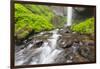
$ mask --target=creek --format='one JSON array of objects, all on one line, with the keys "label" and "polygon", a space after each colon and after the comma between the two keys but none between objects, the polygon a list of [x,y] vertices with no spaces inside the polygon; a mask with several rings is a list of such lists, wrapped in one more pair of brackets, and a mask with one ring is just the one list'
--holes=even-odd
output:
[{"label": "creek", "polygon": [[[24,44],[17,46],[16,44],[15,49],[15,65],[30,65],[34,64],[32,65],[39,64],[48,64],[59,63],[57,64],[62,63],[80,62],[87,61],[89,60],[85,59],[79,55],[76,55],[80,53],[76,53],[79,51],[79,44],[80,45],[82,45],[82,42],[80,42],[77,40],[75,39],[78,37],[80,38],[81,36],[79,35],[75,36],[75,33],[66,32],[66,29],[55,29],[51,31],[42,32],[37,34],[35,38],[32,38],[30,41],[26,40],[22,41],[24,42]],[[66,17],[68,21],[66,22],[65,27],[73,25],[72,24],[72,17],[73,9],[72,7],[68,7],[67,10],[67,15]],[[89,48],[88,47],[84,48],[86,47],[82,47],[82,49],[81,48],[80,50],[82,50],[82,56],[83,55],[85,55],[87,57],[88,56],[90,60],[91,58],[92,57],[87,55],[87,54],[89,51],[91,56],[91,52]],[[46,35],[46,39],[40,39],[41,37],[44,38]],[[85,51],[84,49],[88,50],[86,54],[84,51]],[[60,30],[62,33],[59,32]],[[93,57],[92,59],[94,59]],[[64,35],[63,33],[64,32]],[[65,49],[66,48],[68,49]]]}]

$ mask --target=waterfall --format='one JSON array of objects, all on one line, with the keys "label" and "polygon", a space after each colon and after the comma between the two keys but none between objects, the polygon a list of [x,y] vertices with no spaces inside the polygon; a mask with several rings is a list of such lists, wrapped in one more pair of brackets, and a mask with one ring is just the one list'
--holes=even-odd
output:
[{"label": "waterfall", "polygon": [[72,14],[73,10],[72,7],[67,7],[67,22],[65,26],[71,26],[72,22]]},{"label": "waterfall", "polygon": [[67,16],[67,26],[70,26],[72,23],[72,7],[68,7]]}]

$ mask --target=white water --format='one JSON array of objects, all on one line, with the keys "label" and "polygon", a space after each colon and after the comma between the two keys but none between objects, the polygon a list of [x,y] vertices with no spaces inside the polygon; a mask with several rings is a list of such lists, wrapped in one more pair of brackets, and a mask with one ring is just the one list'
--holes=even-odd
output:
[{"label": "white water", "polygon": [[[46,45],[45,50],[43,50],[43,52],[41,56],[43,58],[41,60],[43,61],[39,63],[43,64],[48,63],[53,63],[54,61],[54,60],[61,51],[62,50],[57,50],[56,48],[57,44],[57,40],[60,35],[58,33],[57,35],[58,29],[55,30],[50,32],[54,33],[53,34],[50,38],[49,40],[48,38],[48,40],[50,44]],[[46,49],[46,47],[47,47],[47,48]]]},{"label": "white water", "polygon": [[[35,45],[31,44],[29,44],[26,48],[22,49],[18,52],[15,53],[15,64],[17,65],[32,64],[44,64],[51,63],[55,63],[55,59],[59,56],[57,55],[62,52],[62,50],[56,49],[57,45],[57,41],[60,35],[58,33],[58,29],[54,30],[49,32],[53,33],[51,34],[53,35],[49,38],[47,39],[49,40],[45,41],[41,47],[34,49],[31,48]],[[72,7],[68,7],[67,10],[67,23],[65,24],[66,28],[67,26],[71,26],[72,22],[72,14],[73,10]],[[76,51],[76,47],[72,46],[74,47],[71,48],[74,53]],[[45,32],[41,32],[41,33],[36,36],[39,36],[45,34],[43,33]],[[67,60],[67,62],[73,62],[71,60]]]},{"label": "white water", "polygon": [[51,38],[47,40],[51,43],[50,44],[51,48],[53,49],[57,48],[56,47],[57,40],[60,35],[56,32],[58,32],[58,29],[57,29],[53,31],[50,31],[54,34],[50,37]]},{"label": "white water", "polygon": [[72,15],[73,11],[72,7],[67,7],[67,22],[65,26],[71,26],[72,24]]},{"label": "white water", "polygon": [[[62,51],[57,49],[56,50],[57,44],[57,39],[58,39],[60,35],[56,32],[58,32],[58,29],[54,30],[49,32],[53,33],[51,37],[46,41],[45,41],[41,47],[34,50],[32,48],[31,50],[32,44],[30,44],[27,46],[28,47],[21,50],[15,54],[15,64],[18,65],[22,65],[27,63],[30,64],[41,64],[52,63],[56,62],[53,60],[58,57],[56,56]],[[30,58],[31,60],[29,63]]]}]

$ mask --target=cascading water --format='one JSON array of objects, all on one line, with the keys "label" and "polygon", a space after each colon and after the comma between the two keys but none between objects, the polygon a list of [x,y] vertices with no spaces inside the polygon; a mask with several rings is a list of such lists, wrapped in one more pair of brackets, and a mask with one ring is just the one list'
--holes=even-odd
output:
[{"label": "cascading water", "polygon": [[63,50],[60,50],[56,49],[57,39],[58,39],[60,35],[56,32],[58,32],[58,29],[54,30],[49,32],[53,33],[52,34],[52,36],[46,41],[45,41],[41,47],[34,50],[35,49],[31,49],[32,45],[33,44],[30,44],[27,46],[28,47],[21,50],[18,52],[16,52],[15,56],[16,60],[15,58],[15,63],[16,65],[31,64],[41,64],[52,63],[56,62],[53,60],[58,57],[56,56]]},{"label": "cascading water", "polygon": [[71,26],[72,22],[72,18],[73,8],[71,7],[67,7],[67,24],[66,22],[65,26]]},{"label": "cascading water", "polygon": [[[30,43],[25,47],[22,49],[17,49],[18,47],[17,48],[16,46],[17,51],[15,51],[15,64],[18,65],[33,64],[44,64],[55,63],[56,62],[55,59],[60,60],[59,58],[63,56],[59,55],[61,56],[58,55],[64,50],[62,49],[57,49],[57,41],[60,35],[61,34],[58,34],[59,29],[54,29],[56,30],[50,31],[48,32],[52,33],[52,37],[51,35],[47,40],[48,41],[44,41],[42,45],[40,47],[36,48],[31,48],[35,45],[31,43]],[[72,7],[67,7],[67,22],[65,26],[66,26],[66,27],[71,25],[72,23],[72,14],[73,10]],[[71,48],[71,52],[74,52],[72,53],[76,52],[76,47],[72,46]],[[43,35],[45,32],[41,32],[40,34],[37,34],[37,36]],[[68,61],[65,60],[63,61],[69,62],[73,62],[70,60],[66,60]]]},{"label": "cascading water", "polygon": [[[56,47],[57,46],[57,40],[60,35],[56,33],[58,32],[58,29],[54,30],[54,31],[51,31],[54,34],[50,37],[50,39],[48,39],[48,42],[51,43],[47,46],[49,49],[47,50],[47,47],[46,50],[44,50],[45,53],[42,53],[43,55],[45,55],[44,61],[43,58],[42,59],[43,61],[40,63],[45,64],[45,63],[53,63],[54,62],[54,60],[61,51],[61,50],[57,50]],[[45,55],[45,53],[48,55]],[[48,51],[49,51],[49,54]],[[47,52],[47,53],[46,53]],[[42,57],[42,56],[41,57]]]},{"label": "cascading water", "polygon": [[[55,63],[57,64],[64,63],[68,63],[77,62],[78,58],[80,60],[79,58],[82,54],[80,53],[81,47],[84,49],[85,48],[81,46],[83,45],[84,46],[83,44],[85,44],[84,42],[82,43],[78,40],[80,40],[79,37],[75,37],[79,35],[76,33],[71,33],[69,27],[67,30],[66,26],[67,27],[72,25],[72,20],[74,19],[75,15],[72,14],[75,13],[75,7],[74,9],[71,7],[65,7],[63,13],[61,13],[65,15],[64,16],[66,16],[67,22],[66,20],[65,28],[56,29],[51,31],[46,31],[36,34],[35,34],[32,36],[31,36],[27,39],[23,41],[24,44],[20,46],[15,46],[15,65],[28,65],[43,64],[51,64]],[[55,22],[55,26],[56,24],[58,19],[59,19],[61,18],[57,18],[54,22]],[[42,42],[42,44],[37,44],[40,42]],[[56,12],[59,12],[57,11],[54,13],[61,14]],[[62,14],[58,16],[63,16]],[[88,49],[87,47],[86,50]],[[79,53],[81,54],[80,56]],[[73,15],[73,17],[71,16]],[[83,53],[83,51],[81,52]],[[85,37],[86,39],[86,36]],[[75,39],[77,40],[74,40]],[[82,59],[83,61],[83,58]]]}]

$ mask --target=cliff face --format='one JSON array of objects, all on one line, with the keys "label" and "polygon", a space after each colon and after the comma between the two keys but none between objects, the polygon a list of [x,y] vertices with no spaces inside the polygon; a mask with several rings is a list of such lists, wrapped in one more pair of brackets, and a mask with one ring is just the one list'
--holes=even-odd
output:
[{"label": "cliff face", "polygon": [[[67,7],[62,7],[62,6],[51,6],[51,8],[55,14],[61,16],[67,15],[67,13],[66,13],[67,12]],[[66,11],[66,12],[65,11]]]},{"label": "cliff face", "polygon": [[[83,21],[88,18],[93,17],[95,12],[92,10],[95,8],[87,7],[73,7],[72,13],[73,11],[72,15],[73,21],[71,22],[78,22]],[[66,16],[66,19],[68,14],[67,13],[68,8],[67,10],[67,5],[66,7],[62,6],[51,6],[51,8],[55,14],[55,15],[60,16]]]},{"label": "cliff face", "polygon": [[76,20],[84,21],[85,19],[90,18],[94,16],[94,13],[93,8],[89,7],[84,7],[86,8],[82,7],[74,7],[73,10],[74,8],[73,13],[73,19]]}]

